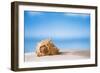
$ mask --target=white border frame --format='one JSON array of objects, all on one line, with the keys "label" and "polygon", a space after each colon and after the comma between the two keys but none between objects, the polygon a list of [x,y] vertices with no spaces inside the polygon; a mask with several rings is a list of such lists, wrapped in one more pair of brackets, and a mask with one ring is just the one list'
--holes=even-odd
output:
[{"label": "white border frame", "polygon": [[[76,65],[91,64],[95,64],[95,10],[93,9],[86,9],[72,8],[54,7],[43,6],[39,6],[31,5],[33,6],[23,5],[19,5],[18,8],[19,6],[18,10],[19,8],[18,12],[19,10],[18,14],[19,12],[18,22],[19,20],[18,26],[19,24],[19,31],[18,29],[19,33],[19,37],[18,35],[19,39],[17,40],[19,40],[18,44],[19,46],[19,50],[18,48],[19,52],[18,50],[19,54],[18,52],[19,57],[18,61],[19,65],[19,68],[31,68],[40,67],[57,66],[68,65],[68,66],[72,65]],[[74,60],[74,62],[71,60],[65,61],[67,60],[61,61],[46,62],[24,62],[24,10],[37,11],[43,11],[58,12],[67,12],[82,13],[87,13],[91,14],[91,18],[90,22],[91,24],[90,30],[91,28],[90,33],[91,38],[90,49],[91,47],[90,53],[90,57],[91,55],[90,59],[82,60]]]}]

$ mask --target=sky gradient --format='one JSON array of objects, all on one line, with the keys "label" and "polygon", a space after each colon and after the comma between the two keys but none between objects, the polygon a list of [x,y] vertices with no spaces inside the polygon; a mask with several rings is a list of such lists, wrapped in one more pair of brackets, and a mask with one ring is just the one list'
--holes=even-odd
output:
[{"label": "sky gradient", "polygon": [[90,33],[89,35],[90,31],[89,33],[90,29],[90,18],[89,14],[84,14],[68,13],[64,13],[58,12],[60,13],[52,12],[38,12],[26,11],[24,12],[25,18],[25,37],[28,38],[32,38],[36,37],[38,38],[42,37],[46,38],[44,37],[59,38],[84,38],[89,37]]}]

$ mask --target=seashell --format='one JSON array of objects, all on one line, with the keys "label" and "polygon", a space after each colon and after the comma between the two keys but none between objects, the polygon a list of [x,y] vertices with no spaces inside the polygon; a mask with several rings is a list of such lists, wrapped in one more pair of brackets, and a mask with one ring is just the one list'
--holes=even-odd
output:
[{"label": "seashell", "polygon": [[55,55],[59,54],[59,50],[53,43],[51,39],[46,39],[41,41],[37,44],[36,49],[36,54],[38,57],[43,56]]}]

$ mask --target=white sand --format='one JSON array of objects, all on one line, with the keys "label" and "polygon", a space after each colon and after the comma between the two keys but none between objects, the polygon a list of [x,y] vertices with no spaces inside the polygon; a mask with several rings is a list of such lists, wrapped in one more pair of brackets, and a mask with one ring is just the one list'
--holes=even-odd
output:
[{"label": "white sand", "polygon": [[64,60],[68,60],[73,59],[71,60],[76,59],[86,59],[90,58],[90,51],[88,50],[79,50],[81,51],[77,50],[79,51],[73,50],[68,50],[63,52],[62,50],[59,55],[55,55],[47,56],[38,57],[34,54],[36,53],[25,53],[25,62],[34,61],[51,61]]}]

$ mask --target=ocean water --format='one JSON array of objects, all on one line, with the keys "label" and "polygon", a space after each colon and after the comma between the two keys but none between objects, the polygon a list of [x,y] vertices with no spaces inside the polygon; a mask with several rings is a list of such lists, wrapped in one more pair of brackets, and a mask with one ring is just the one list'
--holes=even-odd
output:
[{"label": "ocean water", "polygon": [[[89,50],[90,48],[90,39],[88,38],[82,39],[84,38],[80,39],[52,39],[53,42],[58,48],[63,49],[76,49]],[[42,40],[44,39],[39,39],[35,38],[33,39],[29,38],[31,39],[26,38],[28,39],[24,38],[24,52],[26,53],[30,52],[34,52],[36,48],[38,42],[40,42]]]}]

